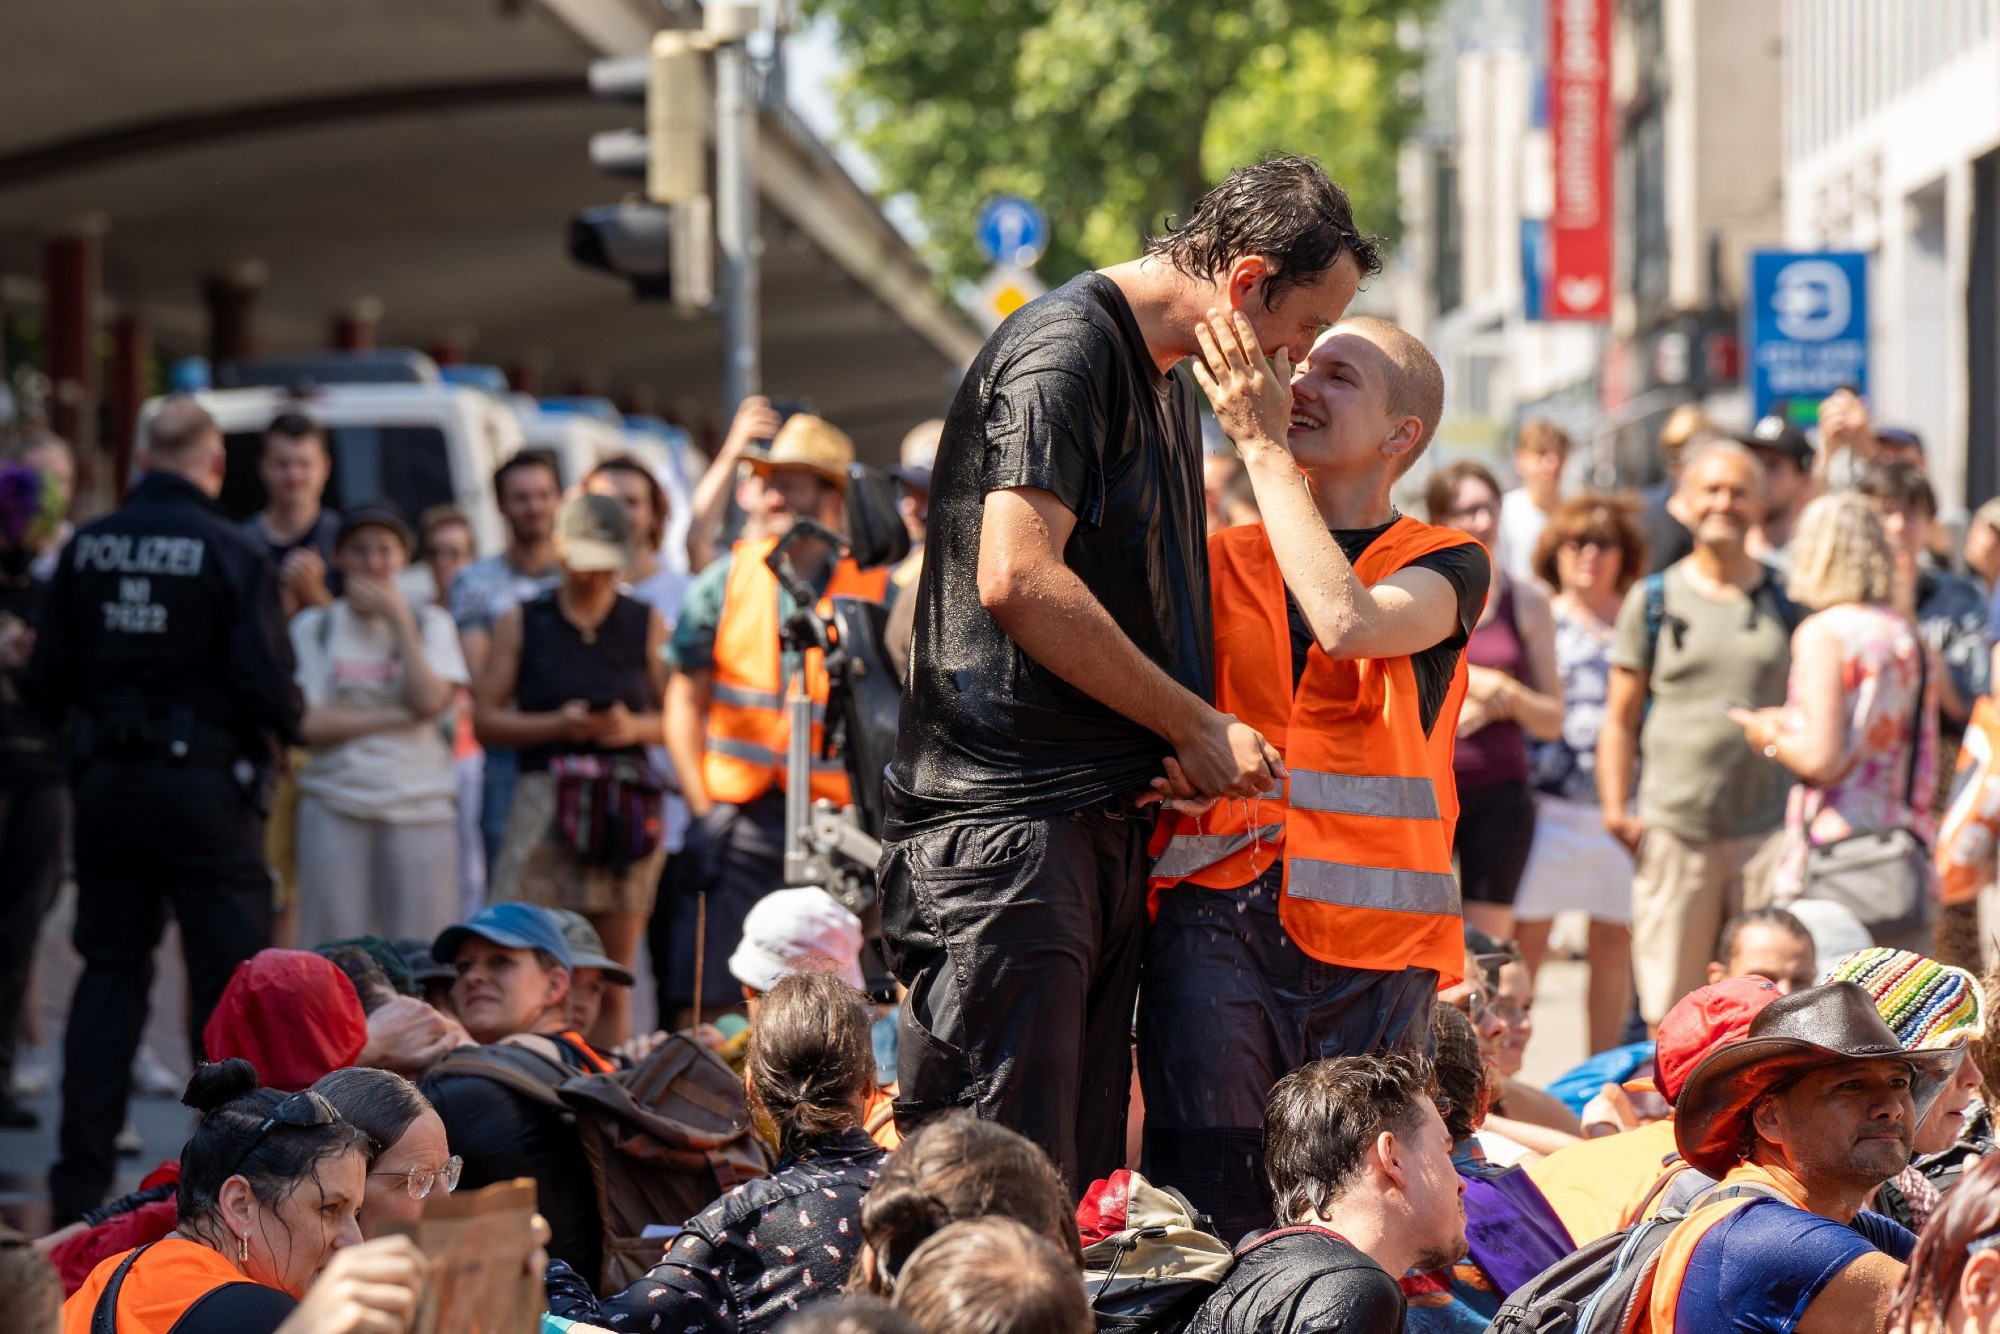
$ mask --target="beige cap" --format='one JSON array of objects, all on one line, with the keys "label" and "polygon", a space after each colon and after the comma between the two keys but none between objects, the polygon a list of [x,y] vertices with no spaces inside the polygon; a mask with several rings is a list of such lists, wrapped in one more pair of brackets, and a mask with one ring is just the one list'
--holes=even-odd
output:
[{"label": "beige cap", "polygon": [[630,518],[623,505],[614,498],[586,493],[573,497],[564,503],[558,513],[555,536],[560,562],[568,569],[579,572],[622,571],[632,563],[634,552]]},{"label": "beige cap", "polygon": [[845,488],[848,467],[855,461],[854,445],[847,435],[823,419],[807,414],[795,414],[786,420],[768,446],[750,450],[745,458],[758,471],[782,467],[794,467],[809,470],[840,487]]},{"label": "beige cap", "polygon": [[2000,530],[2000,496],[1982,503],[1974,512],[1971,518],[1971,522],[1982,523]]}]

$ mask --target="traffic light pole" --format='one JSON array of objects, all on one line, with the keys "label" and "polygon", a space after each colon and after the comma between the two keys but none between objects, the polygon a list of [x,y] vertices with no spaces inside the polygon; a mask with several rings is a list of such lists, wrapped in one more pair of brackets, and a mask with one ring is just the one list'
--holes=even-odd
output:
[{"label": "traffic light pole", "polygon": [[743,399],[760,392],[759,333],[759,272],[758,201],[754,167],[757,148],[757,110],[750,86],[750,60],[743,34],[730,34],[715,47],[716,107],[716,235],[723,262],[722,282],[724,338],[723,410],[726,419]]}]

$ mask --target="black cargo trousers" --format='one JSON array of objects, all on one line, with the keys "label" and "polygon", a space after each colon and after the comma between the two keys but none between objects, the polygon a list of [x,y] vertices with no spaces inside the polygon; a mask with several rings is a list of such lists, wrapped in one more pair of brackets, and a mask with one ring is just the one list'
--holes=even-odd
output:
[{"label": "black cargo trousers", "polygon": [[887,844],[879,868],[885,951],[891,969],[908,990],[899,1025],[897,1122],[905,1136],[942,1111],[961,1106],[1026,1135],[1049,1154],[1074,1195],[1125,1164],[1133,1021],[1147,913],[1148,844],[1156,816],[1119,801],[1025,821],[953,822]]},{"label": "black cargo trousers", "polygon": [[126,1118],[131,1066],[146,1025],[155,951],[170,910],[179,924],[189,981],[190,1043],[198,1059],[203,1053],[201,1032],[237,964],[271,944],[273,887],[263,855],[263,817],[239,780],[221,763],[110,759],[90,762],[75,787],[74,857],[78,894],[74,942],[84,961],[65,1031],[59,1159],[48,1176],[54,1220],[59,1226],[102,1203],[115,1175],[115,1138]]}]

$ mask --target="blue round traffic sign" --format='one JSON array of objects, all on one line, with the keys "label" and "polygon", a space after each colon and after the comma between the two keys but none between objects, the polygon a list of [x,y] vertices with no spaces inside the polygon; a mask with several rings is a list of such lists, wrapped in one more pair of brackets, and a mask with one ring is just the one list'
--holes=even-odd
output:
[{"label": "blue round traffic sign", "polygon": [[999,264],[1011,264],[1023,268],[1031,267],[1045,250],[1049,237],[1049,227],[1045,214],[1033,203],[1017,196],[1003,195],[989,199],[981,209],[976,231],[976,239],[987,258]]}]

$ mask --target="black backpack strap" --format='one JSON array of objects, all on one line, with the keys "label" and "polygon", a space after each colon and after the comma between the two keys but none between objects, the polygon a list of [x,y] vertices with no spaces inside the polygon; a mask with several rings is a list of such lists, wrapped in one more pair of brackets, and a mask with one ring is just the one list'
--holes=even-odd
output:
[{"label": "black backpack strap", "polygon": [[446,1054],[432,1070],[432,1075],[459,1074],[483,1078],[499,1084],[535,1102],[564,1111],[570,1110],[557,1091],[574,1073],[542,1052],[517,1043],[508,1042],[491,1046],[458,1048]]},{"label": "black backpack strap", "polygon": [[116,1334],[117,1328],[116,1308],[125,1278],[135,1262],[153,1243],[148,1243],[131,1251],[112,1273],[93,1311],[90,1329],[92,1334]]},{"label": "black backpack strap", "polygon": [[1648,575],[1643,581],[1644,621],[1649,656],[1656,665],[1657,661],[1659,636],[1666,617],[1664,593],[1665,570]]}]

